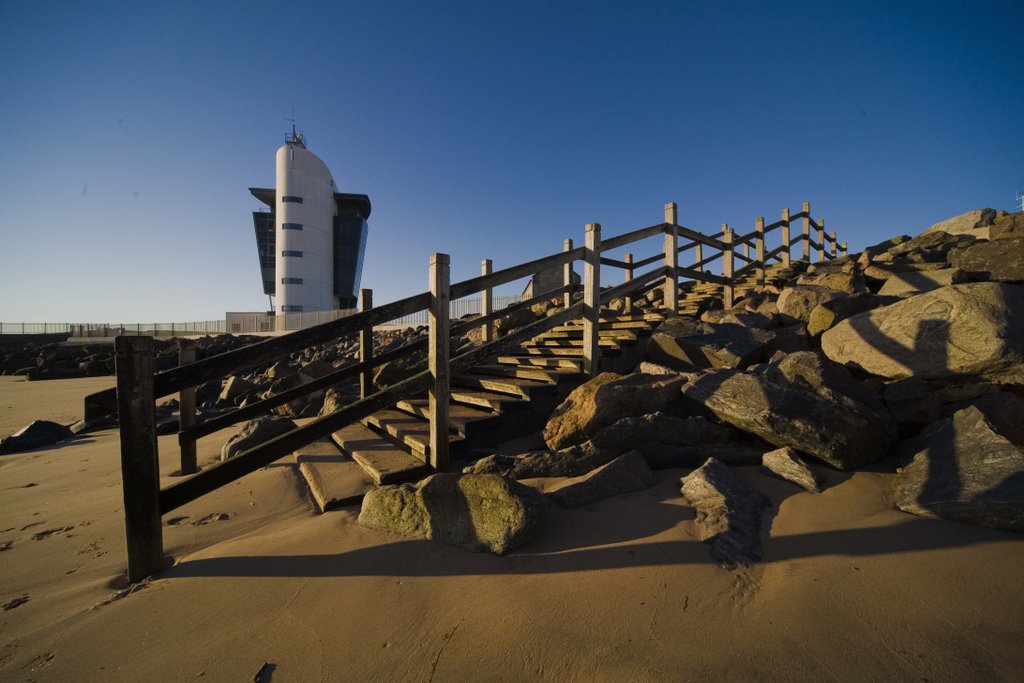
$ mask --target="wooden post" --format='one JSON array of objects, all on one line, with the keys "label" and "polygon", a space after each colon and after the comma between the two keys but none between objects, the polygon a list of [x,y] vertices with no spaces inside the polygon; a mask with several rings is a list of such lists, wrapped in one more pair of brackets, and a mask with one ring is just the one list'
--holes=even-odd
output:
[{"label": "wooden post", "polygon": [[163,563],[162,530],[159,503],[160,484],[155,420],[154,375],[154,345],[152,337],[136,335],[131,337],[121,336],[115,338],[117,400],[120,437],[122,478],[128,562],[127,574],[130,582],[137,582],[161,570]]},{"label": "wooden post", "polygon": [[744,242],[742,245],[743,255],[745,259],[749,259],[749,242]]},{"label": "wooden post", "polygon": [[[492,312],[493,306],[493,288],[489,286],[481,290],[481,316],[487,316]],[[492,323],[484,323],[482,330],[482,339],[485,344],[494,341],[494,329]],[[482,259],[481,275],[486,276],[492,274],[492,261],[489,259]],[[538,293],[534,291],[534,296]]]},{"label": "wooden post", "polygon": [[756,234],[755,241],[755,256],[757,265],[756,270],[756,287],[758,292],[763,291],[765,283],[765,265],[764,261],[765,257],[764,244],[764,217],[758,217],[755,221],[755,230]]},{"label": "wooden post", "polygon": [[586,375],[592,377],[596,375],[599,364],[599,343],[600,289],[600,258],[601,226],[597,223],[586,224],[585,233],[584,295],[583,338],[583,370]]},{"label": "wooden post", "polygon": [[448,471],[449,463],[449,357],[450,256],[442,253],[433,253],[430,259],[429,287],[431,296],[428,314],[428,350],[429,368],[432,380],[428,395],[428,408],[430,417],[429,432],[429,464],[438,472]]},{"label": "wooden post", "polygon": [[817,237],[816,241],[818,245],[817,252],[817,261],[821,263],[824,259],[825,251],[825,229],[824,231],[825,222],[824,218],[819,218],[818,222]]},{"label": "wooden post", "polygon": [[703,244],[696,240],[694,249],[695,257],[695,269],[700,272],[703,272],[704,268],[701,262],[703,259]]},{"label": "wooden post", "polygon": [[[179,394],[179,431],[183,432],[195,425],[196,404],[194,387],[182,388]],[[192,474],[198,471],[197,463],[196,444],[194,440],[190,440],[185,443],[180,443],[180,475]],[[179,339],[178,346],[178,366],[186,365],[196,360],[196,341],[187,339]]]},{"label": "wooden post", "polygon": [[803,260],[809,262],[810,262],[810,202],[804,202],[802,206],[802,210],[804,214],[802,226],[803,226],[802,234],[803,236]]},{"label": "wooden post", "polygon": [[[563,265],[563,285],[569,288],[564,294],[564,307],[569,308],[572,304],[572,285],[573,263],[570,261]],[[573,239],[566,239],[563,243],[563,251],[566,252],[573,250]]]},{"label": "wooden post", "polygon": [[[371,361],[373,357],[373,330],[370,324],[359,330],[359,362]],[[367,369],[360,373],[360,397],[364,398],[374,392],[373,383],[373,369]],[[373,305],[372,289],[364,289],[360,289],[358,305],[361,313],[372,309]]]},{"label": "wooden post", "polygon": [[[624,262],[628,265],[624,270],[624,282],[632,282],[634,270],[632,266],[633,260],[633,253],[627,253],[624,257]],[[626,314],[632,314],[633,310],[633,297],[631,293],[624,296],[624,307],[623,312]]]},{"label": "wooden post", "polygon": [[782,255],[782,263],[785,267],[789,267],[790,263],[790,212],[788,208],[782,210],[781,218],[783,223],[781,228],[783,252]]},{"label": "wooden post", "polygon": [[840,245],[841,251],[841,255],[843,256],[847,256],[847,244],[845,241]]},{"label": "wooden post", "polygon": [[665,220],[666,226],[664,238],[664,264],[667,270],[664,280],[664,305],[667,315],[674,316],[678,314],[678,293],[677,270],[678,255],[677,246],[677,205],[674,201],[665,205]]},{"label": "wooden post", "polygon": [[833,260],[837,257],[837,236],[835,231],[830,233],[830,253]]},{"label": "wooden post", "polygon": [[723,302],[724,308],[728,309],[733,306],[734,293],[733,280],[734,265],[733,258],[733,232],[726,223],[722,225],[723,230],[722,241],[725,246],[722,255],[722,264],[723,276],[726,281],[723,287]]}]

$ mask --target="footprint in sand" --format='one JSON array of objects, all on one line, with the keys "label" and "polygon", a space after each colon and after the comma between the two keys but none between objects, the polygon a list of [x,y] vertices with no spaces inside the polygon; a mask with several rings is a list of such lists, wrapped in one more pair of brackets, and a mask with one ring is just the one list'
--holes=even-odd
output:
[{"label": "footprint in sand", "polygon": [[7,541],[0,542],[0,551],[5,551],[10,549],[14,545],[14,541],[10,540],[5,540]]},{"label": "footprint in sand", "polygon": [[38,541],[53,535],[70,531],[75,528],[73,524],[70,526],[60,527],[46,530],[33,534],[32,539]]},{"label": "footprint in sand", "polygon": [[35,526],[37,526],[45,524],[45,522],[44,521],[41,521],[32,523],[26,525],[21,528],[21,531],[24,531]]},{"label": "footprint in sand", "polygon": [[231,518],[227,513],[213,513],[191,523],[195,526],[204,525],[219,521],[225,521]]},{"label": "footprint in sand", "polygon": [[179,517],[170,518],[166,521],[166,525],[171,526],[176,526],[182,524],[189,519],[189,516],[181,516]]},{"label": "footprint in sand", "polygon": [[2,610],[7,611],[12,610],[28,602],[30,598],[27,593],[2,604]]}]

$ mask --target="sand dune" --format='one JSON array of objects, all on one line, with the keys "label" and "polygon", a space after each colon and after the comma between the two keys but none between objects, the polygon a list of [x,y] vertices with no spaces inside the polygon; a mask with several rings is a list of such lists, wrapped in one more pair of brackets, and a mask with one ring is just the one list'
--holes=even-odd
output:
[{"label": "sand dune", "polygon": [[[1024,538],[1011,533],[915,517],[892,510],[886,496],[892,477],[885,466],[849,474],[815,467],[826,481],[824,493],[815,496],[753,468],[738,468],[740,477],[769,496],[774,506],[763,536],[766,562],[747,569],[730,571],[712,563],[706,546],[694,540],[693,513],[678,493],[681,470],[660,471],[660,486],[568,511],[552,507],[536,540],[507,557],[471,554],[443,545],[395,536],[355,525],[357,508],[314,516],[292,464],[286,459],[165,516],[165,547],[175,564],[149,583],[126,588],[117,433],[104,431],[63,447],[0,457],[0,621],[0,678],[6,680],[251,680],[262,667],[264,681],[617,680],[1020,680],[1024,673],[1024,594],[1018,577],[1024,562]],[[40,418],[69,422],[80,417],[82,396],[113,383],[113,378],[28,383],[0,376],[0,435]],[[163,473],[177,469],[176,437],[160,437]],[[214,460],[227,431],[200,441],[199,463]]]}]

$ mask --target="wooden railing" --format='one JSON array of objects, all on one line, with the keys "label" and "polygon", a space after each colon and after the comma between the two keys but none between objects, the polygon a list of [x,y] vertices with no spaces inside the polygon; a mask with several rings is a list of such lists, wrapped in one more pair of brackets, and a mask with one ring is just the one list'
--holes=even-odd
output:
[{"label": "wooden railing", "polygon": [[[115,338],[117,387],[104,398],[116,400],[120,430],[129,578],[133,583],[160,570],[163,563],[161,516],[377,411],[426,391],[429,399],[429,463],[437,472],[449,469],[449,384],[452,373],[467,370],[489,357],[515,347],[545,331],[578,318],[583,322],[583,373],[592,376],[598,372],[600,348],[598,342],[600,307],[622,297],[626,311],[631,310],[633,299],[656,287],[664,287],[663,307],[668,314],[677,314],[679,278],[721,285],[725,306],[733,305],[735,282],[747,274],[756,273],[758,286],[764,284],[764,267],[773,261],[790,264],[790,221],[803,219],[802,257],[809,260],[812,246],[817,249],[818,261],[837,257],[836,233],[824,234],[824,219],[812,220],[808,203],[795,216],[783,209],[781,220],[766,227],[759,217],[752,232],[738,237],[727,224],[719,234],[707,235],[678,224],[676,203],[666,205],[664,222],[603,240],[600,223],[587,224],[583,248],[566,239],[561,252],[492,272],[492,262],[484,259],[480,276],[451,285],[448,254],[432,254],[429,266],[430,290],[375,308],[369,290],[363,290],[358,314],[196,361],[194,344],[181,340],[178,367],[155,373],[152,337],[122,336]],[[353,335],[359,339],[359,361],[323,376],[195,425],[195,386],[269,364],[292,352]],[[198,470],[195,441],[231,425],[261,415],[285,403],[354,378],[360,379],[360,399],[222,462]],[[160,488],[154,401],[178,393],[180,405],[180,481]],[[563,268],[563,285],[497,312],[492,309],[492,289],[552,268]],[[397,349],[374,355],[372,327],[426,309],[428,316],[428,334]],[[495,339],[494,323],[525,307],[557,297],[562,299],[561,311]],[[377,391],[372,391],[372,370],[384,363],[403,359],[426,348],[427,367]],[[621,261],[602,254],[658,235],[663,236],[663,252],[636,261],[630,253]],[[480,295],[482,314],[470,321],[449,321],[449,301]],[[483,344],[450,358],[450,338],[480,327]],[[624,283],[601,289],[601,265],[625,270]],[[572,283],[575,262],[582,261],[582,301],[573,302],[580,286]],[[781,245],[766,252],[765,236],[780,229]],[[693,264],[683,267],[679,255],[693,250]],[[706,267],[721,258],[721,276],[707,271]],[[705,247],[716,252],[705,257]]]}]

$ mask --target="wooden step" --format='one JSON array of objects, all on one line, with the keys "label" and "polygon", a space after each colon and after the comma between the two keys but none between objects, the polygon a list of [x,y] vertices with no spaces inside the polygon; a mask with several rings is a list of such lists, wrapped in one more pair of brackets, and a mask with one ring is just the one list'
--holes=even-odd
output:
[{"label": "wooden step", "polygon": [[532,368],[536,367],[547,368],[568,368],[578,370],[582,368],[583,361],[583,357],[548,356],[532,355],[505,355],[497,357],[497,362],[502,365],[508,365]]},{"label": "wooden step", "polygon": [[[420,418],[396,409],[385,409],[372,414],[363,420],[363,424],[374,428],[389,435],[397,441],[411,449],[411,453],[425,462],[429,461],[429,424]],[[450,428],[449,447],[451,451],[457,451],[464,446],[464,438],[460,435],[451,433]]]},{"label": "wooden step", "polygon": [[473,406],[494,412],[506,413],[517,410],[522,410],[529,407],[529,402],[525,397],[513,396],[503,393],[492,392],[463,388],[455,385],[455,381],[453,378],[450,393],[452,402]]},{"label": "wooden step", "polygon": [[[567,355],[573,355],[568,351],[580,352],[583,345],[582,333],[576,338],[548,339],[540,338],[523,343],[520,347],[526,350],[539,349],[564,349]],[[614,338],[606,337],[599,337],[598,346],[603,349],[616,349],[620,348],[620,342]],[[635,335],[631,335],[634,339],[623,338],[623,342],[635,341]]]},{"label": "wooden step", "polygon": [[355,423],[333,433],[331,439],[350,457],[358,464],[366,475],[378,486],[417,480],[433,471],[424,461],[415,457],[386,438],[360,423]]},{"label": "wooden step", "polygon": [[528,368],[520,366],[493,364],[484,364],[473,368],[474,374],[480,374],[513,378],[529,379],[555,385],[561,380],[578,373],[570,368]]},{"label": "wooden step", "polygon": [[557,390],[551,381],[540,381],[523,378],[496,376],[471,372],[456,375],[451,379],[452,386],[466,387],[513,396],[528,400],[539,394],[550,395]]},{"label": "wooden step", "polygon": [[[450,431],[454,431],[465,438],[470,440],[484,429],[492,428],[501,419],[501,415],[493,412],[451,402],[448,407]],[[429,402],[427,398],[401,400],[397,405],[400,410],[416,416],[425,421],[430,420]]]},{"label": "wooden step", "polygon": [[359,503],[372,485],[359,463],[344,454],[335,443],[327,439],[302,446],[292,454],[299,467],[300,472],[307,483],[317,509],[321,513],[346,505]]}]

